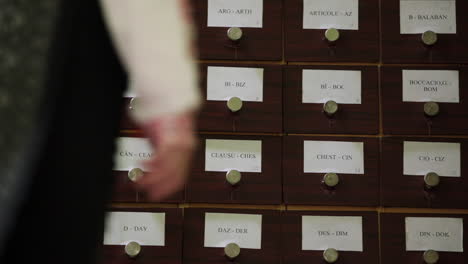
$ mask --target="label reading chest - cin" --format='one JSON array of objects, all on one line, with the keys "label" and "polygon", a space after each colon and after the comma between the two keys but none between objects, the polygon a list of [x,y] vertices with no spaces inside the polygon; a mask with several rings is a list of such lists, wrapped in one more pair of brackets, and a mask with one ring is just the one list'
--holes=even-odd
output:
[{"label": "label reading chest - cin", "polygon": [[326,29],[333,28],[347,30],[359,30],[359,0],[304,0],[303,5],[303,29]]},{"label": "label reading chest - cin", "polygon": [[302,73],[302,103],[325,103],[330,100],[332,100],[339,104],[361,104],[361,71],[339,70],[316,70],[304,69]]},{"label": "label reading chest - cin", "polygon": [[216,101],[226,101],[233,97],[239,97],[242,101],[263,102],[263,78],[264,68],[227,67],[221,67],[209,66],[207,72],[207,100]]},{"label": "label reading chest - cin", "polygon": [[147,246],[165,246],[165,213],[133,212],[111,212],[107,214],[104,237],[104,245],[125,245],[132,241],[138,242],[140,245]]},{"label": "label reading chest - cin", "polygon": [[400,0],[400,34],[419,34],[429,30],[441,34],[457,34],[456,21],[456,0]]},{"label": "label reading chest - cin", "polygon": [[263,24],[263,0],[208,0],[208,27],[239,27],[262,28]]},{"label": "label reading chest - cin", "polygon": [[206,139],[205,156],[205,171],[213,171],[222,172],[234,169],[243,172],[262,172],[262,140],[232,140],[210,139]]},{"label": "label reading chest - cin", "polygon": [[302,216],[302,250],[324,250],[331,248],[342,251],[354,251],[363,252],[363,241],[362,220],[362,216]]},{"label": "label reading chest - cin", "polygon": [[306,141],[304,143],[304,173],[334,173],[357,174],[364,174],[364,142],[351,142],[329,141]]},{"label": "label reading chest - cin", "polygon": [[463,252],[463,218],[433,217],[406,217],[405,220],[406,242],[406,251],[418,251],[433,250],[445,252]]},{"label": "label reading chest - cin", "polygon": [[403,90],[403,102],[426,102],[430,101],[448,103],[459,103],[459,71],[455,70],[402,70]]},{"label": "label reading chest - cin", "polygon": [[436,172],[439,176],[452,177],[461,177],[461,147],[460,143],[432,142],[421,142],[405,141],[403,148],[403,174],[406,175],[422,176],[430,172]]},{"label": "label reading chest - cin", "polygon": [[114,155],[114,170],[121,171],[128,171],[134,168],[139,168],[144,170],[144,161],[151,159],[151,157],[154,155],[152,146],[147,138],[122,137],[116,138],[116,149]]},{"label": "label reading chest - cin", "polygon": [[262,223],[262,215],[254,214],[243,214],[221,213],[205,213],[205,219],[204,242],[204,247],[217,247],[215,248],[224,247],[230,243],[234,243],[238,244],[240,248],[253,249],[261,249]]}]

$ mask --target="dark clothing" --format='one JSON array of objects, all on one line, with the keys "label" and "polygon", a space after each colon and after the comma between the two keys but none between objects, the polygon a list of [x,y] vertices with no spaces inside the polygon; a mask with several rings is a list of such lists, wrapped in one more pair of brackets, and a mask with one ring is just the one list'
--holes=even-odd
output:
[{"label": "dark clothing", "polygon": [[49,263],[86,264],[94,262],[96,248],[102,241],[104,211],[111,193],[112,176],[111,178],[114,139],[118,132],[123,91],[126,85],[126,76],[110,40],[97,0],[87,0],[73,1],[63,0],[59,12],[56,31],[52,45],[48,76],[46,84],[48,104],[51,108],[50,122],[46,129],[45,144],[39,152],[39,159],[31,171],[31,185],[13,228],[10,233],[0,263],[34,263],[38,261]]}]

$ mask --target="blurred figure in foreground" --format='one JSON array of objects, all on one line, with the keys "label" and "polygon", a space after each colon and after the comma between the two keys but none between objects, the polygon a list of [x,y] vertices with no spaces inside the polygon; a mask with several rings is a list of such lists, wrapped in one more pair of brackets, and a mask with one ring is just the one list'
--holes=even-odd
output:
[{"label": "blurred figure in foreground", "polygon": [[132,114],[157,150],[155,156],[149,163],[150,173],[140,180],[138,186],[157,202],[183,187],[194,145],[194,115],[201,101],[197,91],[196,68],[192,57],[190,20],[185,0],[82,0],[78,1],[56,0],[29,1],[25,0],[6,0],[0,2],[0,115],[2,122],[0,140],[0,263],[30,263],[41,260],[50,263],[94,263],[97,248],[102,239],[105,209],[110,197],[113,180],[111,176],[114,141],[118,131],[124,91],[129,83],[140,97],[139,106]]}]

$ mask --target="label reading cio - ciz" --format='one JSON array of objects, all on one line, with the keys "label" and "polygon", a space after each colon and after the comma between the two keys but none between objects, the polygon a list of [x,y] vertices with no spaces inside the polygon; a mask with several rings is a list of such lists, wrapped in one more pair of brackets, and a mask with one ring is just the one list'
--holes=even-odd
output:
[{"label": "label reading cio - ciz", "polygon": [[419,34],[429,30],[441,34],[457,34],[456,23],[456,0],[400,0],[400,34]]},{"label": "label reading cio - ciz", "polygon": [[122,137],[118,137],[116,141],[116,149],[114,155],[114,170],[121,171],[128,171],[134,168],[139,168],[144,169],[143,162],[152,158],[153,154],[153,150],[152,146],[147,138]]},{"label": "label reading cio - ciz", "polygon": [[233,169],[243,172],[262,172],[262,140],[233,140],[211,139],[206,139],[205,158],[205,171],[216,171],[221,172]]},{"label": "label reading cio - ciz", "polygon": [[358,216],[302,216],[302,250],[324,250],[328,248],[332,248],[343,251],[356,251],[363,252],[363,246],[362,217]]},{"label": "label reading cio - ciz", "polygon": [[303,5],[303,29],[326,29],[333,28],[347,30],[359,30],[359,0],[304,0]]},{"label": "label reading cio - ciz", "polygon": [[262,28],[263,22],[263,0],[208,0],[208,27],[239,27]]},{"label": "label reading cio - ciz", "polygon": [[452,177],[461,177],[461,147],[460,143],[432,142],[421,142],[405,141],[403,147],[403,170],[404,175],[411,175],[422,176],[430,172],[436,172],[439,176]]},{"label": "label reading cio - ciz", "polygon": [[360,174],[364,174],[364,142],[351,142],[329,141],[304,141],[304,173],[333,173]]},{"label": "label reading cio - ciz", "polygon": [[432,250],[450,252],[463,252],[463,218],[427,217],[405,217],[406,243],[406,251],[423,251],[431,249]]},{"label": "label reading cio - ciz", "polygon": [[261,249],[262,219],[262,215],[254,214],[242,214],[220,213],[205,213],[204,247],[217,247],[215,248],[224,247],[230,243],[237,243],[241,248],[252,249]]},{"label": "label reading cio - ciz", "polygon": [[304,69],[302,73],[302,103],[325,103],[330,100],[332,100],[339,104],[361,104],[361,71],[337,70],[316,70]]},{"label": "label reading cio - ciz", "polygon": [[448,103],[459,103],[459,71],[455,70],[402,70],[403,90],[403,102],[426,102],[430,101]]},{"label": "label reading cio - ciz", "polygon": [[263,102],[263,78],[264,68],[230,67],[221,67],[209,66],[207,70],[207,100],[214,101],[226,101],[233,97],[238,97],[244,101],[259,102]]},{"label": "label reading cio - ciz", "polygon": [[125,245],[129,242],[133,241],[137,242],[141,245],[152,246],[165,246],[165,213],[130,212],[111,212],[107,215],[106,222],[106,228],[104,236],[104,245]]}]

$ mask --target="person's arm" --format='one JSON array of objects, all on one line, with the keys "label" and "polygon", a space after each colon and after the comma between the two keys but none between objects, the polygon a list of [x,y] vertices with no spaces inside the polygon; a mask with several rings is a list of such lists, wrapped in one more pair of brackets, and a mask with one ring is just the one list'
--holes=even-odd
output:
[{"label": "person's arm", "polygon": [[187,10],[188,6],[186,0],[101,0],[104,14],[115,45],[129,75],[130,85],[139,98],[138,107],[131,113],[156,148],[155,156],[148,165],[151,172],[139,181],[138,185],[148,193],[149,197],[155,200],[163,199],[183,186],[195,144],[194,129],[194,112],[198,109],[200,102],[200,97],[197,87],[198,83],[196,65],[193,59],[192,49],[192,30]]}]

